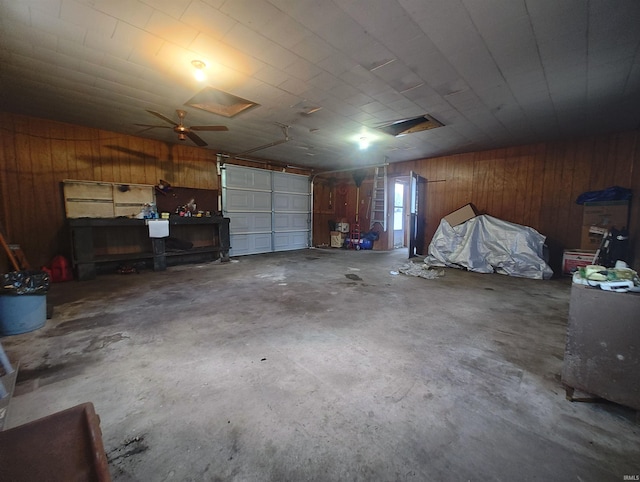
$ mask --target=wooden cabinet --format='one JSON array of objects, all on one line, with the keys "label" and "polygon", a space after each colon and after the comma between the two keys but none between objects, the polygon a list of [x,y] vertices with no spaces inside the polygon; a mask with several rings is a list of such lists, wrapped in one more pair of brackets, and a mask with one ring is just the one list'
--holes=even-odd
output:
[{"label": "wooden cabinet", "polygon": [[579,285],[573,285],[571,291],[569,318],[562,376],[562,381],[567,388],[567,395],[571,400],[574,389],[640,410],[640,332],[638,323],[640,319],[640,293],[617,293]]},{"label": "wooden cabinet", "polygon": [[[210,217],[176,217],[169,218],[169,238],[150,238],[145,219],[113,218],[77,218],[68,220],[72,245],[72,261],[78,281],[94,279],[98,273],[112,271],[118,264],[129,263],[142,263],[156,270],[164,270],[168,266],[185,263],[209,261],[217,259],[227,261],[229,257],[230,242],[229,233],[229,219],[220,216]],[[172,249],[168,239],[177,239],[193,246],[189,249]]]}]

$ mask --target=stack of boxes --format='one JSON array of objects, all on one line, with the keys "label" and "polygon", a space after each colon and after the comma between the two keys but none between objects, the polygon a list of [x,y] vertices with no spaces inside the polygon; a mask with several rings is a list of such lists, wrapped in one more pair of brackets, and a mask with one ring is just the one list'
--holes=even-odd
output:
[{"label": "stack of boxes", "polygon": [[605,202],[585,202],[583,209],[583,220],[581,230],[581,240],[579,249],[565,250],[563,258],[563,273],[570,274],[581,266],[585,266],[593,263],[596,252],[601,246],[603,239],[612,228],[621,229],[628,227],[628,219],[629,205],[628,201],[607,201]]},{"label": "stack of boxes", "polygon": [[338,222],[335,227],[335,231],[330,231],[330,247],[340,248],[344,246],[346,235],[349,231],[349,224],[345,222]]}]

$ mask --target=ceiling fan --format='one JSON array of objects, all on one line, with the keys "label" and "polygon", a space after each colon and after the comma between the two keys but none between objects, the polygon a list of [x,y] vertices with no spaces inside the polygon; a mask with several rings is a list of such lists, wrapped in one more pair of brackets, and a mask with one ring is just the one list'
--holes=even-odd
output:
[{"label": "ceiling fan", "polygon": [[[177,124],[175,121],[161,113],[150,110],[146,111],[165,121],[173,126],[173,131],[177,133],[180,141],[185,141],[187,137],[193,141],[197,146],[207,146],[207,143],[194,132],[192,131],[228,131],[227,127],[222,125],[188,126],[184,125],[184,119],[187,113],[186,111],[177,109],[178,120]],[[170,126],[160,125],[136,124],[135,125],[148,128],[146,130],[154,128],[170,128]]]}]

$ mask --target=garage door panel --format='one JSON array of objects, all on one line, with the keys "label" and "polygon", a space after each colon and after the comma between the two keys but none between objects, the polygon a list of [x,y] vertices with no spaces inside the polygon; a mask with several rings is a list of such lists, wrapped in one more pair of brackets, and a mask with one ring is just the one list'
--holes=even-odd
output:
[{"label": "garage door panel", "polygon": [[231,189],[235,188],[271,191],[271,180],[270,171],[232,166],[226,166],[224,171],[225,175],[225,186]]},{"label": "garage door panel", "polygon": [[303,231],[299,232],[274,233],[274,251],[281,251],[299,249],[303,249],[308,247],[308,231]]},{"label": "garage door panel", "polygon": [[273,198],[273,207],[275,212],[308,212],[309,208],[309,195],[292,194],[274,193]]},{"label": "garage door panel", "polygon": [[310,182],[307,176],[279,173],[275,172],[273,175],[273,189],[275,192],[298,193],[307,194],[310,190]]},{"label": "garage door panel", "polygon": [[233,221],[230,225],[230,234],[241,234],[261,232],[262,233],[271,233],[271,226],[272,222],[271,217],[271,212],[267,213],[233,213]]},{"label": "garage door panel", "polygon": [[292,230],[300,231],[309,229],[309,217],[307,213],[296,213],[291,214],[279,213],[274,215],[273,226],[275,231],[294,231]]},{"label": "garage door panel", "polygon": [[228,212],[241,212],[252,211],[271,212],[271,194],[267,192],[255,191],[245,191],[241,190],[227,189],[226,194],[226,205],[225,210]]},{"label": "garage door panel", "polygon": [[230,256],[238,256],[242,255],[266,253],[272,251],[272,245],[271,243],[272,237],[271,233],[267,233],[263,234],[249,234],[231,235],[230,238],[231,245]]},{"label": "garage door panel", "polygon": [[310,229],[310,182],[307,176],[295,175],[229,165],[222,172],[223,213],[230,218],[231,249],[229,254],[234,256],[308,248]]}]

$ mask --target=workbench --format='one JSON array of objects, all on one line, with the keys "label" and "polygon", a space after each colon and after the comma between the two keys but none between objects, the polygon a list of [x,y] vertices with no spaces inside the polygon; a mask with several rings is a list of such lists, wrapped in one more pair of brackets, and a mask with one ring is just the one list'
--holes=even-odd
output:
[{"label": "workbench", "polygon": [[146,219],[116,218],[76,218],[68,220],[72,249],[72,262],[78,281],[94,279],[99,272],[111,272],[120,263],[144,263],[158,272],[172,265],[208,261],[219,259],[226,262],[229,258],[230,241],[229,230],[229,219],[221,216],[205,217],[187,217],[171,216],[169,220],[169,236],[193,244],[193,248],[186,250],[173,250],[167,249],[164,238],[150,238]]}]

